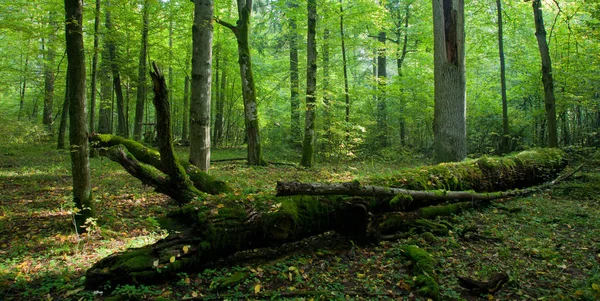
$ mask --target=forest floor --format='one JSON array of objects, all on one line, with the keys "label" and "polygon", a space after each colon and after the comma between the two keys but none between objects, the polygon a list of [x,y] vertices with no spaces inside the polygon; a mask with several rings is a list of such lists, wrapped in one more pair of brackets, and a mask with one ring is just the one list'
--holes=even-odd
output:
[{"label": "forest floor", "polygon": [[[152,243],[166,234],[158,226],[157,217],[175,206],[167,197],[157,194],[107,159],[95,158],[91,159],[93,191],[99,217],[85,234],[76,234],[72,223],[71,178],[68,151],[56,151],[52,143],[0,142],[0,300],[280,300],[429,300],[418,294],[410,263],[402,254],[404,245],[417,245],[431,254],[436,261],[435,270],[443,300],[600,300],[600,152],[591,149],[573,160],[585,163],[582,169],[565,182],[531,196],[500,201],[487,208],[465,212],[445,219],[453,228],[449,231],[434,233],[408,233],[405,237],[368,246],[360,246],[333,233],[327,233],[273,250],[252,250],[238,254],[203,271],[180,274],[169,283],[155,286],[120,286],[91,291],[83,289],[84,272],[95,262],[111,253]],[[347,181],[375,173],[388,173],[408,164],[388,162],[355,162],[321,166],[309,170],[288,166],[249,167],[241,161],[215,163],[210,173],[229,182],[241,197],[256,194],[273,194],[276,180],[323,181]],[[458,285],[457,275],[485,280],[498,271],[506,271],[511,279],[494,295],[472,295]],[[244,150],[214,150],[212,158],[244,157]]]}]

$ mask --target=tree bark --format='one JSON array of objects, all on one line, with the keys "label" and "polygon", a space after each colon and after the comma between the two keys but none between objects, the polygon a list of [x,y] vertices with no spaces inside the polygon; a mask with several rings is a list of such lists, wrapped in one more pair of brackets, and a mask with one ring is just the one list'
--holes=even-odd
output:
[{"label": "tree bark", "polygon": [[69,73],[67,68],[66,76],[65,95],[61,113],[61,116],[57,140],[57,149],[65,149],[65,137],[68,123],[69,111],[69,84],[68,86],[69,78]]},{"label": "tree bark", "polygon": [[97,70],[98,62],[99,40],[100,13],[101,5],[101,0],[96,0],[95,7],[94,34],[93,54],[92,59],[91,81],[90,92],[89,128],[90,132],[95,132],[96,126],[96,110],[97,90]]},{"label": "tree bark", "polygon": [[94,204],[92,200],[90,174],[86,105],[86,77],[82,22],[83,18],[83,0],[65,0],[66,44],[68,63],[68,81],[70,128],[69,134],[70,142],[70,149],[73,183],[73,199],[77,209],[75,216],[75,224],[79,232],[85,231],[85,224],[88,219],[94,217]]},{"label": "tree bark", "polygon": [[501,152],[506,153],[510,151],[509,146],[509,141],[510,137],[508,119],[508,110],[506,88],[505,61],[504,55],[503,36],[502,6],[502,0],[496,0],[497,8],[498,36],[500,67],[501,90],[502,104],[502,113],[503,133],[501,145]]},{"label": "tree bark", "polygon": [[[107,39],[107,44],[111,73],[112,71],[113,86],[116,97],[117,107],[117,134],[123,137],[128,137],[128,126],[125,111],[125,106],[121,82],[119,66],[117,59],[117,46],[112,36]],[[114,31],[110,9],[110,2],[107,0],[106,4],[105,23],[106,29],[111,35]]]},{"label": "tree bark", "polygon": [[344,23],[344,19],[343,0],[340,0],[340,36],[341,42],[342,60],[343,66],[344,88],[345,110],[345,115],[346,143],[349,143],[350,129],[350,103],[349,92],[348,77],[347,62],[345,42]]},{"label": "tree bark", "polygon": [[548,44],[546,40],[546,34],[540,0],[533,0],[532,4],[535,21],[535,26],[536,30],[535,34],[538,44],[539,51],[541,56],[542,74],[542,80],[544,87],[544,93],[546,117],[547,121],[548,135],[547,142],[549,147],[558,147],[558,142],[557,129],[555,100],[551,58],[550,57]]},{"label": "tree bark", "polygon": [[100,65],[99,75],[100,83],[100,93],[99,116],[98,132],[106,134],[112,133],[112,105],[111,107],[112,92],[110,76],[110,60],[107,47],[108,42],[108,38],[105,33],[104,40],[104,48],[101,55],[102,61]]},{"label": "tree bark", "polygon": [[434,122],[433,126],[434,134],[434,162],[462,161],[467,155],[466,122],[465,58],[464,37],[464,0],[433,0],[434,36],[434,74],[435,82],[434,87],[435,91]]},{"label": "tree bark", "polygon": [[220,62],[220,66],[217,66],[217,70],[220,70],[220,77],[215,82],[218,86],[218,90],[216,102],[216,108],[214,129],[213,146],[218,147],[221,142],[223,136],[224,130],[224,107],[226,90],[227,84],[226,61],[225,55],[221,55],[219,60],[216,62]]},{"label": "tree bark", "polygon": [[134,140],[139,141],[142,139],[142,128],[144,117],[144,109],[146,101],[146,77],[147,69],[146,70],[147,61],[146,63],[148,40],[149,24],[149,1],[145,0],[142,13],[142,32],[140,52],[139,56],[138,75],[137,89],[136,108],[134,120],[134,129],[133,136]]},{"label": "tree bark", "polygon": [[316,0],[307,0],[308,20],[307,45],[307,76],[306,99],[305,124],[302,157],[300,164],[305,167],[310,167],[314,165],[314,146],[316,137],[315,133],[316,105],[316,84],[317,68],[316,33],[317,5]]},{"label": "tree bark", "polygon": [[210,168],[210,149],[211,145],[210,136],[211,92],[212,70],[212,59],[213,27],[212,23],[213,15],[213,0],[196,0],[194,12],[194,24],[192,28],[193,34],[192,67],[191,102],[190,113],[190,162],[205,172]]},{"label": "tree bark", "polygon": [[302,138],[300,118],[299,78],[298,61],[298,39],[296,15],[296,9],[299,5],[293,0],[287,2],[288,10],[291,13],[288,17],[289,21],[289,44],[290,76],[290,121],[290,141],[292,145],[296,146],[300,145]]},{"label": "tree bark", "polygon": [[329,87],[330,77],[330,62],[329,45],[330,31],[326,27],[323,31],[322,57],[323,59],[323,82],[322,86],[323,96],[323,126],[324,136],[322,149],[327,155],[331,152],[333,143],[332,122],[332,94]]},{"label": "tree bark", "polygon": [[238,13],[239,18],[235,26],[216,18],[216,22],[230,29],[235,35],[238,47],[238,60],[240,68],[242,87],[242,94],[244,102],[244,116],[246,131],[246,135],[248,146],[248,164],[253,165],[265,165],[266,161],[262,157],[262,152],[260,142],[258,115],[255,84],[252,69],[252,64],[249,45],[249,33],[250,19],[253,0],[237,0]]},{"label": "tree bark", "polygon": [[377,101],[376,120],[377,124],[376,141],[376,147],[388,147],[387,136],[387,125],[386,102],[386,94],[387,70],[387,65],[386,48],[385,44],[387,39],[386,32],[383,31],[379,33],[378,38],[379,45],[377,57]]},{"label": "tree bark", "polygon": [[188,134],[190,116],[189,115],[189,108],[190,106],[189,101],[190,97],[189,93],[190,89],[190,78],[187,74],[184,80],[184,86],[183,107],[182,130],[182,140],[184,143],[189,142],[189,132]]}]

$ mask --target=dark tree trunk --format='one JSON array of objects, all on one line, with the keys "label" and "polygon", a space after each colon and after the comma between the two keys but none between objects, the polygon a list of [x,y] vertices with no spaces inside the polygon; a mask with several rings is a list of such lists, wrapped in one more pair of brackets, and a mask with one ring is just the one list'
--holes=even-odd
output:
[{"label": "dark tree trunk", "polygon": [[324,29],[323,34],[322,56],[323,58],[323,82],[322,86],[323,94],[323,113],[324,137],[323,150],[327,153],[331,151],[333,141],[332,126],[332,106],[331,102],[332,98],[330,91],[329,82],[329,66],[330,62],[329,51],[329,37],[330,33],[329,29]]},{"label": "dark tree trunk", "polygon": [[547,142],[549,147],[557,147],[558,143],[556,113],[554,89],[552,70],[552,66],[546,35],[541,7],[541,0],[533,0],[532,4],[534,15],[536,32],[535,32],[541,57],[542,69],[542,80],[544,87],[544,91],[545,107],[548,132],[548,138]]},{"label": "dark tree trunk", "polygon": [[[404,27],[402,31],[398,29],[398,35],[397,33],[398,43],[397,66],[398,74],[401,78],[403,74],[402,71],[403,63],[405,59],[408,52],[407,46],[408,44],[408,33],[410,13],[410,3],[407,3],[405,9],[404,17],[403,19],[404,23]],[[400,130],[400,141],[401,145],[406,145],[406,122],[405,115],[406,103],[406,99],[402,99],[400,105],[400,120],[399,124]],[[399,33],[403,32],[402,44],[400,44],[401,34]],[[398,26],[401,25],[399,21]]]},{"label": "dark tree trunk", "polygon": [[221,142],[221,138],[223,137],[224,119],[224,106],[227,80],[225,56],[223,54],[218,61],[222,65],[217,67],[218,71],[220,68],[220,78],[214,82],[218,85],[218,93],[216,101],[215,127],[214,129],[213,146],[218,147]]},{"label": "dark tree trunk", "polygon": [[345,111],[345,117],[346,139],[346,143],[350,142],[349,141],[350,127],[350,105],[349,90],[348,79],[347,62],[345,42],[344,21],[343,17],[344,15],[343,4],[342,0],[340,0],[340,31],[342,58],[343,67],[344,87]]},{"label": "dark tree trunk", "polygon": [[237,0],[239,18],[236,26],[218,19],[216,21],[220,24],[232,30],[235,35],[238,46],[238,59],[242,83],[242,94],[244,102],[244,116],[246,131],[246,137],[248,145],[248,164],[253,165],[265,165],[266,161],[262,158],[262,154],[260,142],[259,127],[255,84],[252,69],[252,64],[249,46],[249,35],[250,19],[252,8],[252,0]]},{"label": "dark tree trunk", "polygon": [[213,17],[213,0],[196,0],[194,12],[194,24],[192,28],[193,38],[192,61],[192,75],[190,117],[190,162],[206,173],[210,167],[210,153],[211,143],[210,139],[211,91],[212,71]]},{"label": "dark tree trunk", "polygon": [[[112,99],[112,92],[110,76],[110,71],[108,50],[105,48],[102,53],[102,62],[100,66],[100,70],[99,75],[101,88],[100,93],[99,121],[98,128],[98,133],[112,133],[112,107],[111,103]],[[103,38],[107,40],[107,37]],[[105,44],[107,43],[105,40]]]},{"label": "dark tree trunk", "polygon": [[[117,47],[112,37],[107,38],[107,45],[113,82],[113,86],[116,97],[117,107],[117,134],[123,137],[128,137],[128,127],[125,112],[125,106],[122,88],[119,68],[119,64],[117,60]],[[114,31],[110,9],[111,6],[108,0],[106,4],[105,26],[108,33],[112,34]]]},{"label": "dark tree trunk", "polygon": [[146,101],[146,79],[147,67],[146,69],[147,61],[146,63],[148,41],[149,23],[149,1],[145,0],[143,9],[142,18],[143,25],[142,26],[142,34],[140,52],[139,57],[138,76],[137,89],[136,108],[134,120],[134,129],[133,136],[134,140],[139,141],[142,139],[142,128],[144,117],[144,109]]},{"label": "dark tree trunk", "polygon": [[69,136],[73,183],[73,197],[75,205],[79,209],[75,216],[75,224],[79,232],[85,231],[85,224],[88,219],[94,217],[94,203],[92,199],[91,190],[89,156],[86,105],[86,83],[85,54],[83,40],[83,2],[79,0],[65,0],[66,26],[66,47],[68,62],[68,76],[67,80],[69,105],[70,127]]},{"label": "dark tree trunk", "polygon": [[386,48],[385,44],[387,39],[386,32],[380,32],[378,36],[378,42],[380,43],[377,56],[377,106],[376,115],[377,129],[376,138],[378,147],[384,147],[388,146],[386,103],[387,64],[386,52]]},{"label": "dark tree trunk", "polygon": [[90,118],[89,123],[89,128],[90,132],[95,132],[96,103],[97,95],[97,70],[98,62],[99,40],[100,13],[101,5],[101,0],[96,0],[95,7],[94,34],[94,38],[92,62],[91,78],[90,95],[90,107],[89,114]]},{"label": "dark tree trunk", "polygon": [[189,105],[190,107],[189,101],[190,97],[189,94],[190,86],[189,88],[190,83],[190,79],[188,75],[187,74],[184,80],[184,87],[183,106],[182,129],[182,141],[187,142],[188,142],[189,136],[188,132],[189,126]]},{"label": "dark tree trunk", "polygon": [[501,152],[506,153],[510,151],[509,146],[509,142],[510,136],[508,124],[508,110],[506,88],[505,63],[503,41],[503,32],[502,9],[502,0],[496,0],[497,7],[498,37],[499,52],[500,64],[501,86],[502,108],[502,113],[503,133],[501,145]]},{"label": "dark tree trunk", "polygon": [[301,144],[302,138],[300,118],[299,76],[298,63],[298,39],[296,15],[296,9],[299,5],[293,0],[287,3],[290,12],[289,21],[290,32],[289,33],[289,43],[290,77],[290,106],[291,110],[290,121],[290,140],[293,146],[298,146]]},{"label": "dark tree trunk", "polygon": [[311,167],[314,163],[315,134],[316,102],[317,63],[316,38],[316,25],[317,15],[316,0],[307,0],[308,20],[307,47],[307,76],[306,99],[305,124],[302,157],[300,164],[305,167]]}]

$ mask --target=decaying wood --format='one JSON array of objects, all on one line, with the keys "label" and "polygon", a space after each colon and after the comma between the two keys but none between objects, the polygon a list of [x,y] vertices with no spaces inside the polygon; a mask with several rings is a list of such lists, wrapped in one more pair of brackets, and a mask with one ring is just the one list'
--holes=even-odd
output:
[{"label": "decaying wood", "polygon": [[509,275],[505,272],[500,272],[495,274],[487,281],[480,281],[466,277],[458,276],[458,282],[460,286],[470,291],[473,295],[490,294],[495,294],[509,279]]}]

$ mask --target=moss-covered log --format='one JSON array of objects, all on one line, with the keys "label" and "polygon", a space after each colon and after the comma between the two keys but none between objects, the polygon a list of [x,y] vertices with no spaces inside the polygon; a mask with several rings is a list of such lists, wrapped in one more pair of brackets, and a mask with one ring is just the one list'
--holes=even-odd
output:
[{"label": "moss-covered log", "polygon": [[558,149],[546,148],[537,148],[502,157],[482,157],[478,159],[452,163],[443,163],[438,165],[398,170],[392,175],[371,178],[363,180],[364,184],[417,190],[434,190],[465,191],[488,192],[503,191],[533,186],[552,179],[567,165],[566,153]]}]

